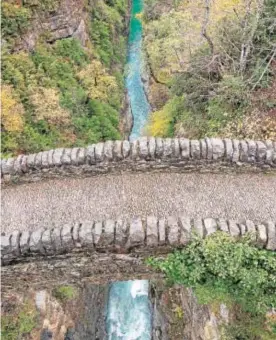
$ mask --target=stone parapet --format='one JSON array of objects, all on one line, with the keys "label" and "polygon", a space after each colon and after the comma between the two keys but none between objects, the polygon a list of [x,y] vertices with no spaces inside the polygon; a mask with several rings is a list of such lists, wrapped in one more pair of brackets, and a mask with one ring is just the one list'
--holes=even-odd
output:
[{"label": "stone parapet", "polygon": [[128,221],[118,220],[95,221],[65,225],[60,228],[46,229],[24,232],[16,231],[9,235],[1,237],[1,248],[2,264],[7,265],[12,263],[31,262],[41,258],[52,258],[57,255],[80,252],[124,254],[129,253],[134,253],[138,254],[153,249],[164,251],[168,251],[173,248],[180,248],[185,246],[191,239],[194,232],[202,237],[206,237],[214,232],[219,231],[227,232],[233,236],[238,237],[242,236],[247,233],[251,233],[255,239],[256,243],[259,247],[271,250],[276,250],[276,224],[272,221],[257,223],[248,220],[239,222],[232,220],[217,219],[209,218],[193,220],[185,216],[176,217],[172,216],[160,219],[154,216],[149,216],[145,219],[137,218]]},{"label": "stone parapet", "polygon": [[200,140],[191,140],[183,138],[165,138],[143,137],[133,141],[111,141],[90,145],[85,148],[60,148],[29,155],[20,155],[16,158],[12,158],[1,161],[1,176],[5,183],[27,182],[36,181],[45,178],[53,178],[65,176],[81,176],[94,175],[111,172],[130,171],[136,171],[165,170],[181,172],[187,172],[195,170],[212,172],[237,170],[256,171],[276,171],[276,142],[268,141],[237,140],[213,138],[207,138]]}]

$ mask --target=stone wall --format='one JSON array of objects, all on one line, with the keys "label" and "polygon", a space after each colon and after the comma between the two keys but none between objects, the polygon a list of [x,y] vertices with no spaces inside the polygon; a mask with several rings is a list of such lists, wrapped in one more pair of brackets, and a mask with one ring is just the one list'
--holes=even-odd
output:
[{"label": "stone wall", "polygon": [[207,138],[200,140],[190,140],[182,138],[164,138],[143,137],[132,142],[126,141],[109,141],[92,145],[85,148],[60,148],[29,155],[21,155],[16,158],[1,161],[1,175],[6,183],[27,182],[40,180],[44,178],[52,178],[66,176],[81,176],[94,175],[111,172],[132,171],[166,170],[181,172],[198,170],[214,172],[223,171],[276,171],[276,142],[268,141],[254,141]]},{"label": "stone wall", "polygon": [[[276,222],[269,221],[262,223],[254,223],[248,220],[239,222],[230,220],[216,219],[209,218],[192,220],[183,216],[178,217],[170,216],[166,218],[159,219],[153,216],[149,216],[145,219],[136,218],[130,221],[108,220],[100,222],[96,221],[64,226],[60,228],[48,229],[31,232],[15,232],[10,235],[2,236],[1,241],[2,271],[2,289],[20,289],[31,282],[32,286],[46,287],[50,285],[67,283],[80,284],[87,279],[94,282],[104,277],[106,281],[150,276],[152,270],[144,264],[144,259],[152,254],[161,256],[176,248],[180,248],[186,245],[191,239],[193,232],[205,237],[218,230],[227,232],[234,236],[239,237],[248,232],[253,234],[259,247],[271,250],[276,250]],[[13,279],[17,277],[17,285]]]}]

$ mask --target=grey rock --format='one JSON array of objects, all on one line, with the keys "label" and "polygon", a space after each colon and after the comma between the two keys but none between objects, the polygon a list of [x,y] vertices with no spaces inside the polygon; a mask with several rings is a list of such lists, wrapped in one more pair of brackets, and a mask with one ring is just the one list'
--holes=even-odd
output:
[{"label": "grey rock", "polygon": [[266,152],[266,156],[265,161],[267,164],[272,164],[273,156],[273,142],[271,140],[267,140],[265,143],[267,148]]},{"label": "grey rock", "polygon": [[248,162],[248,145],[246,141],[245,140],[241,140],[243,141],[240,141],[240,161],[243,162]]},{"label": "grey rock", "polygon": [[273,151],[274,149],[273,154],[272,161],[275,165],[276,163],[276,143],[274,140],[273,145]]},{"label": "grey rock", "polygon": [[41,160],[42,166],[43,168],[47,168],[49,166],[48,161],[48,157],[49,153],[48,151],[44,151],[43,153],[42,151],[42,156]]},{"label": "grey rock", "polygon": [[257,225],[257,242],[258,246],[262,247],[266,247],[265,246],[267,242],[267,231],[265,225],[261,224],[259,225]]},{"label": "grey rock", "polygon": [[159,239],[159,245],[164,245],[166,242],[166,225],[167,227],[166,219],[162,218],[160,219],[159,219],[158,223]]},{"label": "grey rock", "polygon": [[247,230],[246,225],[242,223],[239,223],[239,228],[242,236],[246,234]]},{"label": "grey rock", "polygon": [[192,159],[200,159],[201,155],[200,146],[200,144],[198,140],[191,140],[191,155]]},{"label": "grey rock", "polygon": [[17,255],[18,257],[20,254],[20,249],[19,245],[20,241],[21,232],[17,231],[15,231],[11,234],[10,241],[10,248],[11,252]]},{"label": "grey rock", "polygon": [[55,150],[51,149],[53,150],[49,150],[48,153],[48,165],[49,167],[53,167],[54,166],[53,159],[53,155]]},{"label": "grey rock", "polygon": [[274,222],[270,221],[269,221],[266,223],[267,231],[268,240],[266,248],[269,250],[276,250],[276,226]]},{"label": "grey rock", "polygon": [[104,222],[104,231],[101,236],[100,241],[100,245],[105,246],[114,245],[115,239],[115,222],[116,221],[109,219]]},{"label": "grey rock", "polygon": [[113,151],[115,159],[116,160],[121,160],[123,159],[122,148],[122,141],[115,141],[114,143],[114,147]]},{"label": "grey rock", "polygon": [[31,154],[27,156],[27,164],[28,168],[34,168],[35,160],[35,158],[36,154]]},{"label": "grey rock", "polygon": [[180,147],[179,140],[178,138],[174,138],[173,141],[173,150],[174,150],[173,154],[175,158],[179,158],[180,156]]},{"label": "grey rock", "polygon": [[173,217],[174,216],[169,216],[167,220],[168,222],[168,241],[170,245],[178,245],[179,243],[179,239],[180,231],[177,218]]},{"label": "grey rock", "polygon": [[45,249],[47,254],[53,254],[54,252],[54,247],[52,243],[51,233],[51,229],[47,229],[43,231],[42,238],[41,237],[42,244],[44,248]]},{"label": "grey rock", "polygon": [[212,150],[213,155],[212,158],[214,160],[222,159],[223,158],[225,153],[225,149],[224,144],[222,139],[216,138],[211,138]]},{"label": "grey rock", "polygon": [[1,236],[1,256],[11,253],[10,241],[11,235],[7,235],[9,236]]},{"label": "grey rock", "polygon": [[23,173],[27,173],[28,171],[27,160],[27,156],[25,155],[23,155],[21,162],[21,170]]},{"label": "grey rock", "polygon": [[78,166],[78,158],[79,148],[73,148],[71,151],[71,163],[76,166],[77,164]]},{"label": "grey rock", "polygon": [[117,220],[116,224],[115,239],[115,244],[116,246],[121,247],[125,245],[127,241],[128,237],[128,232],[129,226],[127,221],[123,220]]},{"label": "grey rock", "polygon": [[138,140],[135,140],[131,142],[130,145],[130,149],[131,159],[135,160],[138,159],[139,155],[138,148]]},{"label": "grey rock", "polygon": [[223,231],[224,232],[229,233],[229,229],[227,220],[223,219],[218,219],[218,224],[219,230]]},{"label": "grey rock", "polygon": [[87,163],[90,165],[96,164],[95,151],[95,144],[91,144],[93,145],[89,145],[86,149],[87,159]]},{"label": "grey rock", "polygon": [[225,149],[225,154],[226,160],[231,161],[232,161],[233,151],[233,147],[232,140],[230,139],[224,139]]},{"label": "grey rock", "polygon": [[103,222],[101,221],[99,221],[94,224],[94,228],[92,229],[93,233],[94,245],[97,246],[101,246],[101,242],[100,241],[102,237],[103,231]]},{"label": "grey rock", "polygon": [[68,249],[72,248],[74,246],[74,242],[73,241],[71,232],[72,228],[72,225],[64,225],[61,229],[61,239],[62,247]]},{"label": "grey rock", "polygon": [[30,244],[29,246],[30,238],[30,233],[29,231],[26,231],[22,232],[19,243],[21,254],[23,255],[29,252],[30,250]]},{"label": "grey rock", "polygon": [[122,153],[124,158],[125,158],[129,157],[130,153],[131,145],[130,147],[130,142],[128,141],[123,141],[122,146]]},{"label": "grey rock", "polygon": [[148,157],[149,152],[148,149],[148,141],[147,137],[142,137],[138,139],[139,147],[139,158],[143,159],[147,159]]},{"label": "grey rock", "polygon": [[153,137],[149,137],[148,145],[149,147],[149,154],[151,159],[154,159],[155,158],[156,142],[155,138]]},{"label": "grey rock", "polygon": [[190,241],[191,237],[191,233],[192,227],[190,218],[186,217],[180,216],[179,220],[180,224],[180,240],[179,240],[181,245],[185,245]]},{"label": "grey rock", "polygon": [[129,237],[127,242],[127,246],[130,247],[139,246],[144,245],[145,236],[145,232],[143,226],[142,220],[139,218],[134,218],[130,223],[129,233]]},{"label": "grey rock", "polygon": [[82,247],[86,247],[89,246],[90,248],[93,247],[93,241],[94,243],[92,230],[93,228],[93,222],[87,221],[85,221],[80,225],[79,230],[79,241]]},{"label": "grey rock", "polygon": [[172,140],[171,138],[165,138],[163,141],[163,157],[166,158],[172,157],[173,153]]},{"label": "grey rock", "polygon": [[206,231],[206,236],[207,236],[217,231],[217,223],[215,219],[210,218],[206,218],[205,220],[204,218],[204,224]]},{"label": "grey rock", "polygon": [[63,165],[70,165],[71,163],[71,153],[72,149],[66,148],[65,148],[62,156],[61,161]]},{"label": "grey rock", "polygon": [[161,138],[156,138],[156,155],[159,159],[160,158],[162,157],[164,148],[163,147],[163,139]]},{"label": "grey rock", "polygon": [[250,220],[246,220],[245,223],[247,231],[247,233],[248,233],[252,236],[253,240],[256,240],[256,235],[257,237],[256,232],[257,234],[255,224],[251,221]]},{"label": "grey rock", "polygon": [[212,160],[213,158],[213,149],[211,141],[209,138],[205,138],[205,140],[207,147],[207,158],[208,160]]},{"label": "grey rock", "polygon": [[39,152],[37,155],[36,153],[34,165],[36,169],[40,169],[42,166],[42,156],[43,152]]},{"label": "grey rock", "polygon": [[256,142],[251,140],[247,140],[248,148],[248,161],[252,163],[255,162],[256,158],[256,153],[257,147]]},{"label": "grey rock", "polygon": [[79,153],[78,151],[77,159],[78,165],[80,165],[85,164],[86,160],[86,148],[79,148]]},{"label": "grey rock", "polygon": [[193,228],[197,235],[198,234],[202,239],[205,235],[205,232],[203,222],[201,219],[197,218],[195,220],[194,218],[193,224]]},{"label": "grey rock", "polygon": [[232,140],[233,147],[232,162],[234,163],[238,163],[239,161],[239,141],[237,140]]},{"label": "grey rock", "polygon": [[57,148],[59,149],[55,149],[53,155],[53,162],[54,166],[60,166],[62,163],[62,158],[64,151],[64,149],[62,148]]},{"label": "grey rock", "polygon": [[153,246],[157,246],[158,244],[158,222],[156,217],[154,216],[149,216],[147,217],[146,228],[146,235],[147,245],[151,247]]},{"label": "grey rock", "polygon": [[41,242],[42,235],[44,231],[44,229],[39,229],[31,233],[30,238],[30,251],[33,253],[44,253],[43,249],[42,240]]},{"label": "grey rock", "polygon": [[189,159],[190,157],[190,143],[189,139],[181,138],[179,140],[181,154],[181,158],[184,159]]},{"label": "grey rock", "polygon": [[96,162],[102,162],[104,159],[103,151],[104,147],[104,143],[97,143],[95,146],[95,156]]},{"label": "grey rock", "polygon": [[240,230],[237,222],[233,220],[229,220],[229,230],[231,235],[235,237],[240,236]]},{"label": "grey rock", "polygon": [[79,236],[79,230],[81,226],[81,224],[79,223],[75,223],[73,226],[72,232],[72,236],[74,244],[78,247],[79,246],[81,246]]},{"label": "grey rock", "polygon": [[23,156],[24,155],[20,155],[15,159],[14,164],[14,170],[16,174],[20,174],[22,173],[21,168],[21,163]]},{"label": "grey rock", "polygon": [[51,238],[54,249],[54,251],[58,253],[59,252],[62,250],[61,233],[61,229],[56,227],[51,230]]},{"label": "grey rock", "polygon": [[110,161],[114,160],[113,159],[113,152],[114,142],[112,141],[106,141],[104,144],[104,152],[103,150],[104,155],[104,159]]},{"label": "grey rock", "polygon": [[205,140],[203,139],[200,140],[201,157],[201,158],[206,159],[207,159],[207,145]]},{"label": "grey rock", "polygon": [[256,158],[258,162],[261,162],[265,160],[266,156],[267,148],[263,141],[257,141],[256,143],[257,147]]}]

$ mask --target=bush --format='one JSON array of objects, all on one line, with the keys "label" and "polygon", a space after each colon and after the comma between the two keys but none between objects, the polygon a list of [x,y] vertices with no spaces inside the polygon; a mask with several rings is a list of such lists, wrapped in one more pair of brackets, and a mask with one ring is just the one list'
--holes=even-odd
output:
[{"label": "bush", "polygon": [[62,302],[65,302],[74,299],[77,295],[77,291],[75,287],[71,286],[61,286],[53,290],[53,296],[57,299]]}]

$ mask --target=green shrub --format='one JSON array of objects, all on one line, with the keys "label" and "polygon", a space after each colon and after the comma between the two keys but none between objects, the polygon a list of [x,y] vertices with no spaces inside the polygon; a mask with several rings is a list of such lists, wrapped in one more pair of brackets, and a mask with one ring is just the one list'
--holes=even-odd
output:
[{"label": "green shrub", "polygon": [[61,286],[54,289],[53,294],[54,297],[62,302],[65,302],[74,299],[77,295],[77,291],[75,287],[71,286]]}]

